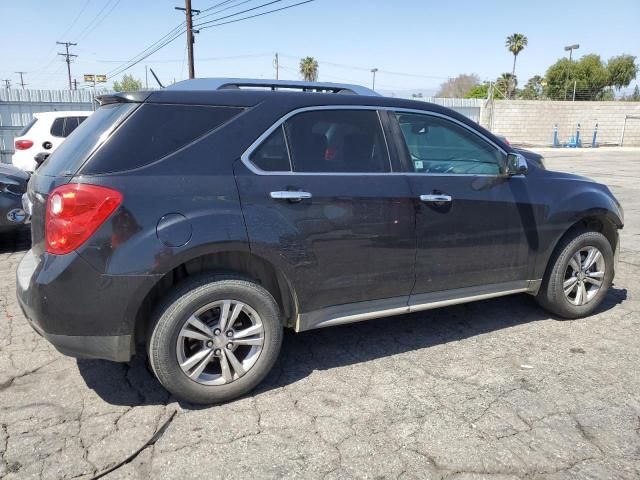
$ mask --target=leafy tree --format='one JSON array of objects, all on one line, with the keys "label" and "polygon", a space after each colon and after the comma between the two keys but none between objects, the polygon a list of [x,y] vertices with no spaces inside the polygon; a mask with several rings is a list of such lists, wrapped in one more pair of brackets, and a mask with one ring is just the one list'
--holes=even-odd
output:
[{"label": "leafy tree", "polygon": [[574,84],[576,89],[576,100],[593,100],[600,99],[605,94],[604,90],[609,84],[609,73],[599,55],[591,54],[583,56],[578,62],[571,62],[565,58],[560,59],[547,70],[545,77],[546,82],[545,95],[553,100],[572,99]]},{"label": "leafy tree", "polygon": [[113,85],[113,89],[117,92],[121,92],[134,91],[142,89],[142,81],[135,79],[131,74],[125,74],[122,78],[121,82],[116,81]]},{"label": "leafy tree", "polygon": [[308,56],[301,59],[299,67],[300,74],[305,81],[317,81],[319,68],[318,63],[313,57]]},{"label": "leafy tree", "polygon": [[468,98],[485,99],[488,97],[489,91],[489,84],[485,82],[485,83],[477,85],[472,88],[465,94],[464,98]]},{"label": "leafy tree", "polygon": [[[515,77],[516,62],[518,54],[528,45],[528,39],[524,34],[514,33],[506,38],[505,47],[512,53],[514,57],[513,62],[513,66],[511,75],[514,79]],[[507,95],[510,99],[514,91],[508,90]],[[515,90],[515,85],[513,85],[513,89]]]},{"label": "leafy tree", "polygon": [[628,86],[636,77],[638,71],[638,67],[635,62],[636,58],[635,56],[622,54],[622,55],[610,58],[607,64],[607,68],[609,75],[609,85],[619,90],[624,87]]},{"label": "leafy tree", "polygon": [[435,96],[443,98],[462,98],[474,87],[480,83],[479,78],[477,74],[461,74],[456,77],[448,79],[447,81],[441,84]]},{"label": "leafy tree", "polygon": [[636,57],[629,55],[622,55],[611,58],[607,64],[602,61],[599,55],[589,54],[572,63],[566,58],[560,59],[547,70],[545,77],[546,84],[545,95],[552,99],[572,99],[574,84],[576,91],[576,100],[613,100],[615,96],[612,89],[620,89],[627,86],[636,78],[638,67],[635,61]]},{"label": "leafy tree", "polygon": [[501,76],[497,78],[495,84],[498,91],[498,97],[501,95],[506,98],[510,98],[510,94],[516,91],[517,83],[517,77],[511,73],[505,72]]},{"label": "leafy tree", "polygon": [[528,80],[524,87],[519,94],[519,98],[529,100],[535,100],[543,98],[544,88],[544,78],[538,75],[535,75]]}]

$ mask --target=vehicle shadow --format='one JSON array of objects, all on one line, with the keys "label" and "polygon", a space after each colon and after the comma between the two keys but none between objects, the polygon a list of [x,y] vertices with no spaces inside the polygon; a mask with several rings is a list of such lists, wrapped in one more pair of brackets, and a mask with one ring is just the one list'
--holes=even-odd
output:
[{"label": "vehicle shadow", "polygon": [[0,254],[25,251],[31,247],[31,241],[30,230],[28,226],[24,226],[14,229],[16,230],[5,232],[0,232]]},{"label": "vehicle shadow", "polygon": [[[370,361],[376,359],[430,347],[520,325],[549,319],[550,315],[538,306],[530,296],[523,294],[410,314],[300,333],[286,332],[280,357],[272,371],[257,389],[247,395],[253,395],[292,384],[308,376],[315,370],[326,370]],[[138,353],[129,365],[97,360],[77,360],[79,371],[89,388],[93,389],[103,400],[111,404],[132,406],[165,404],[174,400],[155,379],[149,371],[143,353]],[[627,289],[612,287],[596,313],[606,312],[627,299]],[[180,402],[182,408],[191,409],[209,408]],[[574,321],[587,322],[597,320],[594,316]]]}]

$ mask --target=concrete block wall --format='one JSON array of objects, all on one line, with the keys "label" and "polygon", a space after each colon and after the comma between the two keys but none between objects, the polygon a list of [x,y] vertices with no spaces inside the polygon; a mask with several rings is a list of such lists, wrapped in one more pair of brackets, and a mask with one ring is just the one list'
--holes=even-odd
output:
[{"label": "concrete block wall", "polygon": [[632,115],[638,118],[627,118],[624,139],[624,146],[640,146],[640,102],[624,102],[620,101],[604,102],[529,101],[523,100],[501,100],[488,104],[482,113],[482,124],[497,134],[506,136],[509,141],[516,143],[520,142],[540,145],[551,144],[553,139],[553,126],[557,124],[560,143],[566,143],[575,133],[577,124],[580,123],[582,142],[590,144],[595,124],[598,123],[598,143],[603,144],[619,144],[625,122],[625,117]]}]

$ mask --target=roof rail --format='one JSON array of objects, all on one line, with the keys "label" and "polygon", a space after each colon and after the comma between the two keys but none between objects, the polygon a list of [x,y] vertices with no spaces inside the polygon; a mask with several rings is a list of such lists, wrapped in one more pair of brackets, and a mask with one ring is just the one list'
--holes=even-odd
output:
[{"label": "roof rail", "polygon": [[276,80],[254,79],[232,78],[199,78],[195,79],[182,81],[166,87],[167,90],[188,90],[192,91],[197,90],[220,90],[250,88],[277,90],[297,90],[305,92],[328,93],[338,93],[371,96],[379,96],[378,93],[368,88],[358,85],[321,82],[310,82],[290,80]]}]

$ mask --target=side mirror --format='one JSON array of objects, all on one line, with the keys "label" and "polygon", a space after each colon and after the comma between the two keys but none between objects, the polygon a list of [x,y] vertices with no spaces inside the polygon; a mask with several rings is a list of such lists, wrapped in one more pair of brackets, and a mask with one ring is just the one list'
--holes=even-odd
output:
[{"label": "side mirror", "polygon": [[524,156],[520,154],[514,153],[510,153],[507,157],[507,173],[509,176],[520,175],[526,174],[528,170],[528,165],[526,160]]}]

